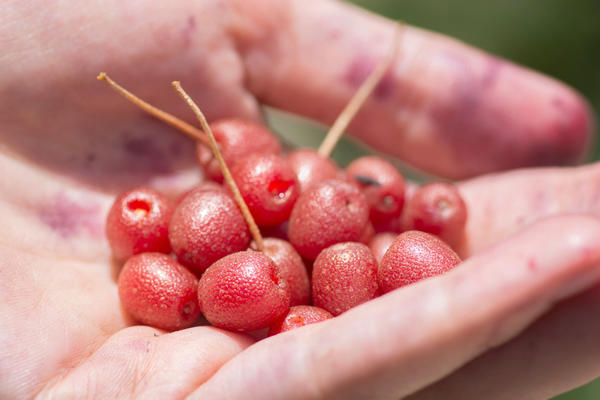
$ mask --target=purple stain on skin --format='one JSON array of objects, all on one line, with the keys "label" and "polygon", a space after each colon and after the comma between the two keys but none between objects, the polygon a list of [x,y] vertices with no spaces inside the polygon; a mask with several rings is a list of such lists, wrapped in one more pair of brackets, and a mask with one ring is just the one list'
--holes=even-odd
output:
[{"label": "purple stain on skin", "polygon": [[[355,90],[366,80],[369,75],[376,67],[380,60],[367,56],[362,55],[354,58],[343,75],[344,82]],[[390,67],[374,90],[374,96],[380,100],[384,100],[388,98],[392,95],[395,86],[393,72]]]},{"label": "purple stain on skin", "polygon": [[136,137],[127,133],[123,133],[123,150],[127,155],[127,159],[133,169],[142,169],[152,173],[160,173],[162,174],[172,172],[167,155],[170,149],[158,147],[157,143],[149,138],[145,137]]},{"label": "purple stain on skin", "polygon": [[181,38],[182,36],[183,47],[187,49],[191,46],[193,39],[193,35],[196,29],[196,20],[194,16],[189,16],[183,29],[182,28]]},{"label": "purple stain on skin", "polygon": [[83,234],[97,238],[102,236],[104,229],[104,221],[101,214],[101,208],[99,204],[92,201],[86,202],[76,201],[69,197],[63,192],[55,196],[49,204],[44,205],[39,209],[38,214],[39,219],[59,235],[64,238],[69,238]]}]

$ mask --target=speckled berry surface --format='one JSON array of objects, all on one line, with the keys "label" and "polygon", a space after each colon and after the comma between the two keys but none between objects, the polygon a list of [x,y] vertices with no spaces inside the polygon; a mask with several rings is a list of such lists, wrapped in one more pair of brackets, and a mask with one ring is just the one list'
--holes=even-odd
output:
[{"label": "speckled berry surface", "polygon": [[408,202],[405,214],[405,222],[407,229],[411,229],[418,230],[433,234],[439,237],[450,245],[455,246],[461,241],[464,231],[467,218],[467,212],[466,205],[457,188],[453,185],[441,182],[435,182],[423,186],[417,189],[410,201]]},{"label": "speckled berry surface", "polygon": [[248,250],[231,254],[219,260],[209,267],[199,281],[198,292],[199,303],[202,313],[213,326],[234,331],[250,331],[267,327],[289,310],[290,304],[290,292],[285,281],[281,279],[277,267],[270,258],[259,252]]},{"label": "speckled berry surface", "polygon": [[300,305],[289,308],[291,309],[284,316],[279,319],[270,327],[268,335],[270,336],[319,322],[332,318],[334,316],[327,311],[319,307],[304,305]]},{"label": "speckled berry surface", "polygon": [[312,290],[313,304],[326,310],[334,315],[338,315],[349,309],[365,302],[375,297],[379,294],[377,279],[377,263],[369,248],[362,243],[348,242],[336,244],[323,250],[314,262],[312,274]]},{"label": "speckled berry surface", "polygon": [[245,220],[236,203],[226,192],[219,190],[207,190],[203,191],[193,191],[183,199],[173,213],[169,230],[169,236],[173,250],[177,257],[178,261],[197,274],[201,273],[215,261],[229,254],[246,249],[250,242],[250,234]]},{"label": "speckled berry surface", "polygon": [[380,262],[378,270],[378,280],[380,289],[383,293],[432,277],[440,275],[456,267],[461,261],[458,255],[442,240],[430,234],[418,231],[408,231],[399,235],[392,243]]},{"label": "speckled berry surface", "polygon": [[366,197],[369,204],[371,221],[375,224],[380,224],[392,218],[398,217],[402,212],[405,199],[405,188],[404,179],[400,172],[389,162],[377,156],[365,156],[357,159],[350,163],[346,169],[346,174],[347,178],[360,187]]},{"label": "speckled berry surface", "polygon": [[288,234],[291,242],[300,255],[310,260],[314,260],[323,249],[336,243],[361,240],[369,219],[369,210],[366,199],[359,189],[349,183],[337,180],[329,180],[314,185],[308,190],[300,195],[291,214]]},{"label": "speckled berry surface", "polygon": [[196,321],[200,312],[197,297],[198,280],[193,274],[170,257],[161,253],[144,253],[132,257],[126,262],[119,275],[118,284],[119,297],[124,308],[134,319],[143,324],[166,330],[176,330],[189,327]]},{"label": "speckled berry surface", "polygon": [[[255,122],[232,118],[234,119],[224,119],[216,121],[210,124],[211,129],[219,146],[224,159],[230,168],[239,160],[246,155],[253,154],[277,154],[281,152],[281,146],[278,140],[268,128]],[[203,168],[207,177],[220,183],[223,183],[223,176],[219,165],[217,161],[214,157],[210,148],[199,142],[197,145],[197,158],[199,163]]]},{"label": "speckled berry surface", "polygon": [[106,236],[114,256],[120,260],[125,260],[133,255],[145,252],[155,252],[170,253],[171,247],[168,236],[168,231],[173,209],[168,199],[161,194],[149,188],[141,188],[129,190],[118,197],[113,204],[107,216],[106,229]]},{"label": "speckled berry surface", "polygon": [[275,238],[264,238],[264,253],[272,259],[276,265],[279,271],[281,279],[285,280],[290,290],[291,297],[290,304],[292,306],[309,304],[311,300],[310,293],[310,279],[306,268],[301,257],[289,242]]},{"label": "speckled berry surface", "polygon": [[340,169],[337,166],[331,159],[322,157],[314,149],[297,149],[287,154],[287,161],[297,176],[300,186],[300,191],[304,193],[311,185],[330,179],[335,179],[339,178]]},{"label": "speckled berry surface", "polygon": [[233,165],[231,173],[256,223],[260,226],[275,226],[287,220],[300,193],[300,188],[294,172],[282,156],[271,154],[252,154],[244,157]]}]

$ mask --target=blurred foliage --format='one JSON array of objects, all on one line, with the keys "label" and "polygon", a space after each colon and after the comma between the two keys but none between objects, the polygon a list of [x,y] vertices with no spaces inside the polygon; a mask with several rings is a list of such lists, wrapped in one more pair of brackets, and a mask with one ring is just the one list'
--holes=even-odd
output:
[{"label": "blurred foliage", "polygon": [[[594,0],[525,0],[446,0],[354,0],[356,4],[394,19],[399,19],[409,24],[447,34],[490,52],[558,78],[575,88],[588,99],[596,115],[600,115],[600,0]],[[600,400],[600,379],[590,384],[556,398],[562,400]],[[600,158],[599,143],[598,139],[592,156],[595,160]]]}]

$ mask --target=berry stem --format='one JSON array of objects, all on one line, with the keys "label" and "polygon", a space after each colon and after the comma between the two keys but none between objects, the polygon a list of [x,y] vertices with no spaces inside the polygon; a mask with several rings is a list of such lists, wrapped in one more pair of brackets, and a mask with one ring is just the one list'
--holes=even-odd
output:
[{"label": "berry stem", "polygon": [[319,155],[325,158],[328,158],[347,127],[361,107],[379,83],[390,66],[397,53],[399,42],[400,33],[403,27],[402,23],[398,23],[396,27],[394,39],[392,46],[386,57],[384,57],[361,85],[331,127],[318,150]]},{"label": "berry stem", "polygon": [[245,202],[226,164],[218,147],[211,129],[204,115],[196,104],[184,90],[179,81],[173,81],[172,85],[179,94],[188,104],[198,119],[203,129],[208,136],[211,149],[220,166],[225,180],[229,186],[232,193],[247,223],[254,240],[259,251],[264,252],[264,246],[263,239],[258,227]]},{"label": "berry stem", "polygon": [[108,76],[105,72],[101,72],[97,77],[98,80],[107,82],[110,87],[143,110],[155,117],[161,120],[167,124],[181,131],[191,137],[200,141],[209,147],[209,139],[202,131],[170,114],[144,101],[118,84]]}]

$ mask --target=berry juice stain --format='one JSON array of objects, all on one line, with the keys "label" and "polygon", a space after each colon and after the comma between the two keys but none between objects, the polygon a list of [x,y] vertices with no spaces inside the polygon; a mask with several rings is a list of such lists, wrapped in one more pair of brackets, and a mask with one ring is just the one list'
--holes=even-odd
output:
[{"label": "berry juice stain", "polygon": [[39,210],[37,214],[41,222],[43,223],[63,238],[70,238],[82,234],[86,234],[93,237],[102,237],[104,228],[101,216],[101,209],[100,205],[94,202],[80,202],[74,200],[62,192],[55,196],[53,200],[48,204],[42,206]]}]

